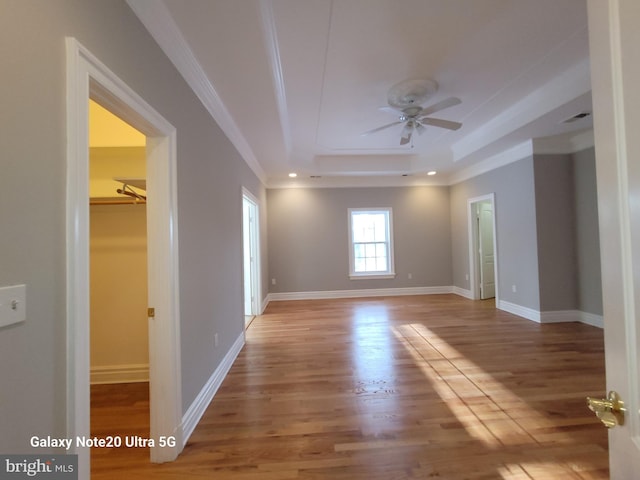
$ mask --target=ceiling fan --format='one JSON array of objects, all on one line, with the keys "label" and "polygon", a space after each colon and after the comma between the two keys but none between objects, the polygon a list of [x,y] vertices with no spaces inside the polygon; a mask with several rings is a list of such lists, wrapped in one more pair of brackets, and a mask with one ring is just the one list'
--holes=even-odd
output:
[{"label": "ceiling fan", "polygon": [[397,125],[404,124],[401,134],[400,145],[405,145],[411,142],[413,134],[416,130],[420,136],[426,130],[426,126],[434,126],[451,130],[457,130],[463,125],[458,122],[429,117],[429,115],[461,103],[460,98],[450,97],[427,107],[421,107],[437,90],[438,86],[434,80],[428,79],[409,79],[392,86],[387,95],[388,106],[380,109],[398,115],[398,121],[390,123],[363,133],[362,135],[369,135]]}]

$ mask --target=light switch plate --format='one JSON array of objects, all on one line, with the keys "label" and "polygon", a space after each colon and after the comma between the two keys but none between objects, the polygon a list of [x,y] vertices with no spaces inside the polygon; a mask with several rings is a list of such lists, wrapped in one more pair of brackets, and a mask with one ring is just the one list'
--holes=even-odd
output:
[{"label": "light switch plate", "polygon": [[15,286],[4,287],[0,288],[0,327],[22,322],[26,319],[26,285],[13,285]]}]

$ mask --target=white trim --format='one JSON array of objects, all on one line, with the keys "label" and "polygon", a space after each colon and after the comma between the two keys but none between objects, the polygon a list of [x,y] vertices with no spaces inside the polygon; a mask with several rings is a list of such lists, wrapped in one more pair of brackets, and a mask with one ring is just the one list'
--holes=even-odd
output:
[{"label": "white trim", "polygon": [[524,142],[472,165],[453,174],[450,177],[449,185],[454,185],[507,165],[532,156],[533,154],[533,145],[531,139]]},{"label": "white trim", "polygon": [[353,273],[349,275],[350,280],[360,280],[383,279],[393,279],[397,276],[395,272],[391,272],[389,273],[380,274],[364,273],[359,273],[353,274]]},{"label": "white trim", "polygon": [[101,366],[91,367],[90,373],[91,375],[91,385],[104,384],[132,383],[149,382],[149,364],[133,364],[131,365],[121,365]]},{"label": "white trim", "polygon": [[263,314],[267,307],[268,307],[270,300],[269,293],[262,301],[260,314]]},{"label": "white trim", "polygon": [[603,316],[575,310],[547,311],[543,312],[502,300],[497,307],[499,309],[538,323],[544,324],[577,322],[600,328],[604,328]]},{"label": "white trim", "polygon": [[182,448],[184,447],[212,400],[245,343],[245,336],[243,331],[234,343],[221,362],[187,410],[182,419]]},{"label": "white trim", "polygon": [[454,293],[454,286],[436,286],[434,287],[416,287],[394,288],[370,289],[349,290],[294,292],[270,293],[268,296],[268,302],[274,301],[293,300],[330,299],[349,298],[393,296],[421,295],[442,294],[449,294]]},{"label": "white trim", "polygon": [[588,148],[594,148],[594,133],[592,129],[578,133],[572,132],[561,135],[533,139],[533,154],[571,154],[579,152]]},{"label": "white trim", "polygon": [[452,293],[463,297],[472,300],[474,299],[471,290],[460,288],[462,287],[454,286],[453,289]]},{"label": "white trim", "polygon": [[[261,313],[261,304],[262,280],[261,248],[260,219],[261,213],[260,203],[256,196],[243,186],[242,189],[243,217],[243,228],[244,226],[244,203],[245,199],[255,207],[255,220],[254,225],[250,232],[250,242],[255,242],[255,259],[252,271],[252,290],[255,290],[253,300],[251,304],[252,315],[257,315]],[[244,241],[243,242],[243,264],[244,262]],[[243,296],[244,298],[245,287],[243,284]],[[243,233],[243,240],[244,240],[244,231]],[[243,265],[243,273],[244,271],[244,263]],[[243,308],[244,311],[244,303]]]},{"label": "white trim", "polygon": [[580,322],[589,325],[599,328],[604,329],[604,318],[602,315],[598,315],[586,312],[580,312]]},{"label": "white trim", "polygon": [[534,120],[554,110],[561,105],[591,91],[589,58],[586,58],[565,71],[509,107],[474,131],[452,145],[454,163],[481,151],[484,148],[512,133]]},{"label": "white trim", "polygon": [[[104,105],[147,136],[147,191],[148,281],[149,301],[156,311],[156,319],[149,322],[150,406],[151,439],[161,436],[175,436],[180,439],[181,406],[178,241],[176,167],[176,129],[93,55],[73,38],[66,38],[67,66],[67,186],[66,209],[67,321],[67,437],[89,436],[90,401],[89,396],[90,371],[89,332],[89,214],[88,101],[90,97]],[[151,448],[151,461],[160,462],[175,460],[181,449],[181,439],[176,447]],[[89,448],[73,451],[79,455],[79,478],[88,478],[90,470]]]},{"label": "white trim", "polygon": [[497,308],[507,312],[524,318],[541,324],[541,319],[540,312],[536,310],[526,307],[521,306],[507,301],[502,300],[496,303]]},{"label": "white trim", "polygon": [[151,2],[144,0],[127,0],[128,5],[143,24],[188,84],[255,174],[265,185],[266,175],[249,144],[200,64],[191,49],[163,2]]},{"label": "white trim", "polygon": [[468,221],[467,228],[469,247],[469,280],[471,299],[480,299],[478,275],[476,271],[477,256],[476,245],[477,228],[475,227],[473,205],[477,203],[489,201],[493,212],[493,239],[494,261],[495,302],[498,306],[500,303],[499,278],[499,261],[500,259],[498,247],[497,228],[497,209],[495,192],[467,199],[467,211]]},{"label": "white trim", "polygon": [[[394,245],[393,211],[391,207],[378,207],[376,208],[348,208],[348,225],[349,277],[352,280],[369,279],[386,279],[395,278]],[[358,272],[355,271],[354,243],[362,243],[354,241],[353,226],[353,221],[354,213],[381,214],[385,214],[386,232],[388,237],[385,243],[387,247],[387,265],[388,269],[386,271]]]},{"label": "white trim", "polygon": [[560,311],[546,311],[540,312],[540,323],[560,323],[577,322],[581,322],[581,312],[577,310],[562,310]]},{"label": "white trim", "polygon": [[270,0],[260,0],[260,8],[265,44],[271,68],[275,93],[282,131],[284,144],[287,154],[291,153],[292,147],[291,130],[286,98],[286,91],[277,36],[277,32],[272,4]]}]

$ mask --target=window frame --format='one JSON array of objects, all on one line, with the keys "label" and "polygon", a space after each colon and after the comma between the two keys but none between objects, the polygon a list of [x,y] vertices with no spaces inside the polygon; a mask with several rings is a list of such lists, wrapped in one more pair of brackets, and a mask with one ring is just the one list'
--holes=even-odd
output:
[{"label": "window frame", "polygon": [[[393,216],[391,207],[380,207],[378,208],[348,208],[348,233],[349,255],[349,278],[353,280],[360,279],[388,279],[395,278],[394,248],[393,235]],[[361,242],[354,242],[353,221],[353,214],[363,214],[361,213],[376,214],[385,214],[386,224],[386,250],[388,262],[386,271],[355,272],[355,243]]]}]

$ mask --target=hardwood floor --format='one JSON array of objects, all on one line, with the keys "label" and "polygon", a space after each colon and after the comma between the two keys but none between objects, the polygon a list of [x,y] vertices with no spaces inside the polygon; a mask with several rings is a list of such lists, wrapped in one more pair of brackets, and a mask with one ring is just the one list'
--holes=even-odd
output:
[{"label": "hardwood floor", "polygon": [[[116,449],[93,457],[93,478],[162,479],[201,478],[244,480],[271,479],[603,479],[608,478],[607,431],[586,407],[585,397],[605,394],[603,330],[577,323],[540,325],[494,309],[492,301],[474,302],[452,295],[423,296],[311,301],[272,302],[263,316],[256,317],[247,331],[247,343],[177,461],[161,465],[149,465],[144,449]],[[116,404],[95,417],[95,427],[104,435],[110,425],[114,434],[121,434],[129,421],[118,424],[115,418],[119,408]],[[130,427],[141,427],[137,412]]]}]

